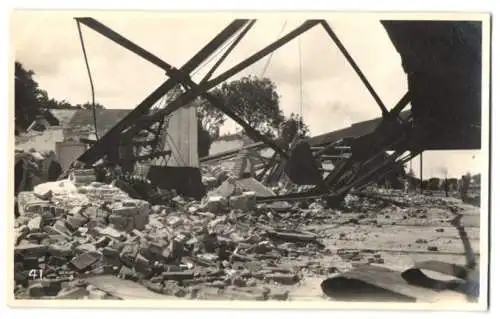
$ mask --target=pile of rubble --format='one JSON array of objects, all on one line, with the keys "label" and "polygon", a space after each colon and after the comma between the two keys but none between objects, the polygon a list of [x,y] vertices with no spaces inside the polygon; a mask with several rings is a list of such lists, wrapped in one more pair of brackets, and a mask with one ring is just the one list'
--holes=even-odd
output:
[{"label": "pile of rubble", "polygon": [[15,276],[17,298],[84,298],[97,299],[112,298],[98,283],[90,284],[88,279],[107,275],[136,282],[156,293],[183,298],[212,299],[216,298],[260,300],[288,298],[288,292],[283,286],[297,284],[309,266],[307,262],[300,264],[290,262],[305,257],[329,254],[316,235],[301,229],[309,223],[321,223],[336,216],[318,205],[303,209],[283,203],[257,205],[255,193],[234,191],[230,197],[209,196],[201,202],[191,201],[176,196],[168,205],[152,205],[148,202],[131,198],[117,187],[96,182],[89,171],[78,170],[66,180],[37,185],[33,192],[21,192],[18,197],[20,217],[16,219]]}]

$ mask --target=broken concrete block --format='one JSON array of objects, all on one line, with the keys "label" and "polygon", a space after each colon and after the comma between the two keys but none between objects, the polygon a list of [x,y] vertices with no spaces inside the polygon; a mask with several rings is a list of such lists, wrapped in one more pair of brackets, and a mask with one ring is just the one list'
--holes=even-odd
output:
[{"label": "broken concrete block", "polygon": [[93,220],[98,218],[98,208],[94,206],[87,206],[89,207],[82,208],[80,212],[79,213],[85,217],[86,217],[89,219]]},{"label": "broken concrete block", "polygon": [[284,274],[275,273],[271,274],[268,274],[264,276],[265,279],[271,281],[286,285],[292,285],[298,283],[300,279],[297,275],[291,274]]},{"label": "broken concrete block", "polygon": [[135,266],[135,262],[137,255],[139,251],[139,244],[137,243],[126,243],[120,254],[120,260],[128,267],[132,268]]},{"label": "broken concrete block", "polygon": [[183,220],[179,217],[175,216],[170,216],[172,217],[167,218],[167,223],[169,226],[174,228],[183,224]]},{"label": "broken concrete block", "polygon": [[80,169],[76,169],[72,170],[71,174],[75,176],[90,176],[95,175],[95,169],[92,168],[88,169],[78,168]]},{"label": "broken concrete block", "polygon": [[43,220],[41,216],[36,216],[29,221],[27,226],[31,232],[39,231],[43,226]]},{"label": "broken concrete block", "polygon": [[69,255],[67,256],[62,257],[56,256],[50,256],[47,262],[48,265],[55,267],[59,267],[65,265],[67,262],[67,258],[71,257]]},{"label": "broken concrete block", "polygon": [[71,256],[72,254],[73,256],[73,249],[71,244],[69,243],[60,242],[53,244],[49,245],[48,250],[48,252],[51,256],[58,257],[66,258]]},{"label": "broken concrete block", "polygon": [[218,186],[218,182],[217,178],[210,176],[203,176],[202,178],[202,182],[205,186],[208,189],[212,189]]},{"label": "broken concrete block", "polygon": [[135,269],[136,271],[147,275],[152,273],[152,268],[151,268],[149,260],[140,254],[137,254],[135,261]]},{"label": "broken concrete block", "polygon": [[101,252],[104,255],[102,256],[114,258],[119,258],[120,254],[121,253],[117,250],[111,247],[104,247]]},{"label": "broken concrete block", "polygon": [[62,220],[57,220],[52,227],[59,232],[64,235],[68,235],[68,236],[72,235],[72,233],[68,228],[66,225],[65,221],[61,219]]},{"label": "broken concrete block", "polygon": [[19,211],[20,217],[26,216],[31,217],[29,216],[34,216],[41,215],[45,211],[50,210],[51,204],[48,200],[44,200],[35,195],[33,192],[20,192],[17,197],[17,204]]},{"label": "broken concrete block", "polygon": [[255,193],[253,192],[244,192],[240,195],[230,197],[229,202],[229,206],[234,209],[238,209],[243,211],[247,211],[254,210],[257,206]]},{"label": "broken concrete block", "polygon": [[317,236],[313,234],[295,233],[281,232],[269,231],[268,234],[269,237],[286,241],[295,242],[316,242],[316,240]]},{"label": "broken concrete block", "polygon": [[101,237],[94,243],[95,247],[100,248],[106,247],[111,241],[112,240],[108,237],[102,236],[104,237]]},{"label": "broken concrete block", "polygon": [[36,281],[29,286],[28,289],[28,293],[30,297],[38,298],[43,297],[52,296],[56,296],[61,289],[61,282],[49,280],[44,280],[42,281]]},{"label": "broken concrete block", "polygon": [[101,256],[98,252],[87,252],[74,257],[71,261],[71,263],[77,270],[82,271],[86,270],[88,268],[99,260]]},{"label": "broken concrete block", "polygon": [[128,217],[132,217],[138,214],[139,213],[137,208],[135,206],[133,207],[127,207],[119,206],[117,207],[112,207],[111,212],[111,214],[116,215]]},{"label": "broken concrete block", "polygon": [[126,231],[127,228],[131,221],[131,218],[122,215],[116,214],[111,214],[109,217],[109,224],[113,226],[116,229],[120,231]]},{"label": "broken concrete block", "polygon": [[98,227],[97,227],[94,229],[98,232],[97,233],[103,236],[109,236],[110,238],[122,241],[123,240],[126,238],[125,234],[109,226],[104,228]]},{"label": "broken concrete block", "polygon": [[144,230],[149,221],[149,215],[145,214],[138,214],[133,217],[133,220],[134,228],[138,230]]},{"label": "broken concrete block", "polygon": [[50,200],[53,194],[52,187],[53,186],[52,183],[43,183],[38,185],[33,188],[33,193],[39,198],[45,200]]},{"label": "broken concrete block", "polygon": [[153,255],[154,256],[161,256],[163,253],[164,249],[168,246],[168,242],[164,240],[158,239],[154,241],[149,243],[148,247],[149,253]]},{"label": "broken concrete block", "polygon": [[221,196],[209,196],[209,197],[205,199],[204,203],[200,206],[200,210],[202,211],[206,211],[217,215],[222,213],[227,210],[227,202],[225,198]]},{"label": "broken concrete block", "polygon": [[75,248],[75,252],[78,254],[82,254],[88,252],[95,252],[97,249],[95,245],[88,243],[80,245]]},{"label": "broken concrete block", "polygon": [[85,207],[81,206],[76,206],[72,208],[68,211],[68,215],[80,215],[85,209]]},{"label": "broken concrete block", "polygon": [[67,216],[66,221],[68,225],[71,230],[76,231],[77,230],[88,222],[88,218],[78,213],[78,214],[71,215]]},{"label": "broken concrete block", "polygon": [[23,258],[31,257],[35,257],[37,258],[45,255],[48,251],[48,246],[29,243],[25,243],[27,244],[20,244],[15,247],[14,251],[15,255],[19,255],[25,257]]},{"label": "broken concrete block", "polygon": [[110,247],[104,247],[101,252],[103,256],[103,260],[106,265],[122,267],[122,263],[120,259],[120,252]]},{"label": "broken concrete block", "polygon": [[85,185],[89,185],[95,182],[96,182],[96,178],[95,171],[94,169],[74,169],[69,175],[69,181],[78,186]]},{"label": "broken concrete block", "polygon": [[29,230],[28,226],[24,225],[20,227],[17,227],[15,230],[15,241],[16,245],[28,234],[30,230]]}]

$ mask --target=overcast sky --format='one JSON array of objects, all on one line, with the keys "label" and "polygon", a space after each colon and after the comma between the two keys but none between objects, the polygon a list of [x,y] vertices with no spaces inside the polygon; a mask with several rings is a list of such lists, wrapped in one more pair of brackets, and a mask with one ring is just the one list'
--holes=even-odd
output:
[{"label": "overcast sky", "polygon": [[[264,75],[272,79],[277,85],[284,113],[298,112],[300,103],[299,82],[299,45],[302,53],[303,116],[314,135],[342,128],[356,122],[380,116],[380,110],[353,70],[322,28],[318,26],[275,52]],[[12,31],[15,59],[36,73],[35,78],[51,97],[73,103],[84,103],[91,100],[91,91],[78,36],[74,14],[69,12],[26,11],[13,14]],[[176,67],[180,67],[230,22],[231,18],[226,15],[168,16],[160,14],[130,14],[118,13],[108,14],[92,13],[91,16]],[[132,109],[165,80],[165,75],[160,69],[82,25],[82,29],[94,81],[97,101],[109,108]],[[344,16],[328,21],[374,87],[385,104],[391,108],[407,90],[406,77],[401,66],[401,60],[378,19],[374,17],[360,19]],[[220,67],[217,75],[276,39],[285,24],[283,35],[297,26],[304,20],[282,16],[261,18]],[[480,172],[480,152],[467,151],[457,152],[425,152],[424,157],[424,177],[440,176],[445,166],[450,176],[457,176],[468,171]],[[248,74],[261,75],[267,62],[266,58],[233,77],[236,79]],[[199,70],[194,77],[195,81],[200,79],[210,67],[213,62]],[[232,131],[235,127],[232,121],[227,121],[223,131]],[[414,161],[412,168],[419,174],[418,162]]]}]

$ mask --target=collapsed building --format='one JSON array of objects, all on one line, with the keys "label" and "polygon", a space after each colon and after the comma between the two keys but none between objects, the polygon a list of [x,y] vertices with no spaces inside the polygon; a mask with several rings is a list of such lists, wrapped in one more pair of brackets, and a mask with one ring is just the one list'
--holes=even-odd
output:
[{"label": "collapsed building", "polygon": [[[309,20],[289,33],[217,77],[211,79],[212,73],[257,21],[236,19],[178,70],[92,18],[77,18],[77,23],[85,25],[166,71],[169,78],[133,110],[125,114],[104,132],[97,132],[95,138],[77,138],[82,150],[63,164],[64,170],[59,181],[37,185],[32,191],[18,193],[17,203],[20,217],[16,223],[16,282],[29,297],[53,296],[64,298],[120,296],[120,291],[108,287],[119,284],[111,278],[122,278],[143,283],[149,290],[144,296],[156,298],[158,294],[198,298],[201,285],[221,298],[221,289],[240,299],[260,300],[289,298],[280,290],[254,288],[260,283],[295,284],[301,279],[296,269],[278,267],[278,261],[298,255],[326,253],[316,234],[299,229],[298,225],[309,218],[331,220],[331,210],[346,204],[350,196],[364,196],[359,192],[427,149],[480,149],[481,69],[481,24],[475,22],[381,21],[396,49],[400,53],[405,71],[408,75],[409,90],[391,110],[386,107],[326,21]],[[255,130],[227,105],[209,93],[212,88],[315,26],[322,27],[348,60],[380,107],[383,117],[302,141],[292,134],[275,142]],[[234,150],[198,159],[196,108],[190,103],[200,95],[243,127],[250,138],[256,142]],[[337,293],[353,282],[363,282],[357,294],[367,285],[386,297],[413,301],[437,297],[430,287],[423,287],[426,278],[414,275],[423,268],[449,273],[449,268],[433,261],[417,265],[403,273],[393,271],[389,273],[399,285],[387,285],[366,278],[366,273],[389,272],[368,266],[346,272],[340,281],[328,280],[322,283],[322,290]],[[466,266],[454,265],[454,273],[462,282],[452,287],[473,287],[464,294],[477,298],[478,267],[471,257]],[[221,46],[232,39],[232,44],[198,85],[188,75]],[[88,280],[90,288],[61,284],[61,277],[70,282],[76,277]],[[40,264],[47,268],[45,275],[54,280],[39,282],[40,271],[30,278],[29,269],[41,269]],[[273,213],[289,215],[283,228],[273,222]],[[383,263],[377,254],[369,257],[372,263]],[[262,155],[264,149],[272,150],[270,158]],[[411,101],[411,111],[402,111]],[[106,119],[103,112],[95,118]],[[159,99],[160,107],[152,108]],[[106,280],[113,283],[104,288]]]}]

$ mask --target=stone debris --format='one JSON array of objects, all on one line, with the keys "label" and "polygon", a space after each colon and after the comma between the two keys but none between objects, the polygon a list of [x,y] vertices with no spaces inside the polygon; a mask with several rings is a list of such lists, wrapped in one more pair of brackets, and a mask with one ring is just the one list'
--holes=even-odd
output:
[{"label": "stone debris", "polygon": [[[230,175],[221,183],[222,177],[205,178],[203,182],[214,190],[200,202],[173,195],[168,205],[153,205],[145,201],[131,198],[116,186],[96,182],[92,170],[75,170],[68,180],[38,185],[36,191],[19,193],[18,202],[21,214],[16,220],[15,274],[16,294],[19,298],[96,299],[111,299],[113,294],[100,288],[98,279],[89,286],[88,279],[104,275],[120,280],[132,281],[154,294],[187,299],[290,300],[289,287],[300,285],[304,277],[312,274],[324,276],[343,271],[359,263],[385,263],[380,252],[360,249],[338,249],[332,252],[322,243],[321,225],[384,225],[384,216],[396,213],[408,217],[400,221],[421,220],[422,212],[409,210],[380,200],[349,195],[343,209],[358,212],[354,216],[324,207],[320,200],[297,203],[278,202],[257,204],[255,191],[241,190]],[[364,240],[359,236],[338,231],[337,238],[342,241]],[[326,257],[330,260],[327,264],[310,261]],[[417,243],[426,245],[427,240],[419,239]],[[437,251],[437,247],[429,246],[428,250]]]}]

